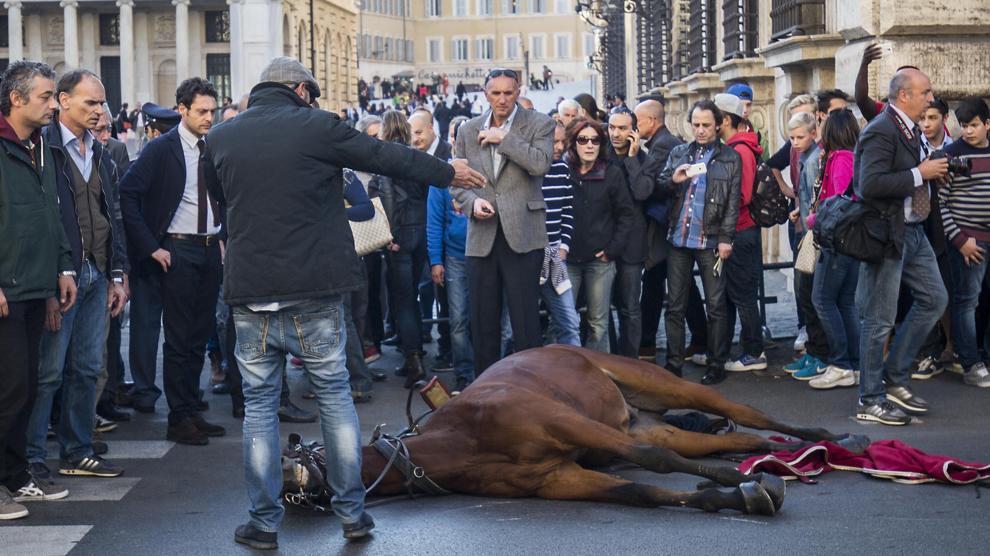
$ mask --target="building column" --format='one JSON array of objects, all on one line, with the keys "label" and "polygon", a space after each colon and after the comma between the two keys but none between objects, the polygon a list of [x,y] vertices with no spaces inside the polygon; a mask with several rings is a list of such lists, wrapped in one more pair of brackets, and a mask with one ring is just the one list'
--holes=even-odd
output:
[{"label": "building column", "polygon": [[8,39],[9,44],[8,51],[8,57],[10,62],[18,61],[24,58],[23,53],[23,33],[22,10],[22,2],[18,0],[4,2],[4,6],[8,11]]},{"label": "building column", "polygon": [[64,58],[67,69],[74,69],[79,67],[79,52],[78,29],[77,12],[78,4],[78,0],[64,0],[59,4],[63,8],[64,28]]},{"label": "building column", "polygon": [[172,3],[175,7],[175,32],[176,54],[176,75],[177,83],[181,83],[184,80],[189,77],[189,27],[188,8],[191,0],[172,0]]},{"label": "building column", "polygon": [[119,8],[119,38],[120,62],[121,102],[134,107],[135,77],[134,67],[135,63],[134,56],[134,36],[133,13],[134,0],[119,0],[115,3]]},{"label": "building column", "polygon": [[240,100],[239,96],[244,93],[244,58],[243,45],[244,39],[242,17],[243,19],[243,0],[226,0],[229,7],[230,33],[230,50],[231,96],[235,103]]}]

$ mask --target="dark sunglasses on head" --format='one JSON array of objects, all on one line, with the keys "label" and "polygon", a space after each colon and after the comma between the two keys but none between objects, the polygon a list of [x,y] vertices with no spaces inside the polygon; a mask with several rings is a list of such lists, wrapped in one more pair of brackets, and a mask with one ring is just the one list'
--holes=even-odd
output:
[{"label": "dark sunglasses on head", "polygon": [[499,77],[508,77],[517,81],[518,82],[519,78],[518,73],[514,70],[506,68],[494,68],[488,74],[485,81],[486,83],[490,80]]},{"label": "dark sunglasses on head", "polygon": [[593,145],[600,145],[601,139],[597,136],[592,137],[584,136],[576,136],[576,143],[580,145],[585,145],[589,143],[589,142]]}]

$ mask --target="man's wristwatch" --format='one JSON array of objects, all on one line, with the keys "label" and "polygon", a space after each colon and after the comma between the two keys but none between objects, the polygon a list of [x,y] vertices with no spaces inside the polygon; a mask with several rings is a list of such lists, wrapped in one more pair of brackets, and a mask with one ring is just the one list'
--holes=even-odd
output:
[{"label": "man's wristwatch", "polygon": [[78,274],[73,270],[69,270],[67,271],[63,271],[59,273],[60,278],[61,277],[65,277],[66,276],[75,278]]}]

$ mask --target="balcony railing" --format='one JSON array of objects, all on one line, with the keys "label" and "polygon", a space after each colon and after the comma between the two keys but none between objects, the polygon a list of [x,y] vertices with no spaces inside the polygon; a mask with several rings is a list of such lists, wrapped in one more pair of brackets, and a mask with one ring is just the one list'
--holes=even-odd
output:
[{"label": "balcony railing", "polygon": [[691,4],[689,37],[690,51],[688,60],[690,73],[707,72],[714,63],[716,54],[715,44],[715,7],[714,0],[696,0]]},{"label": "balcony railing", "polygon": [[758,45],[758,0],[723,0],[723,24],[724,34],[723,41],[725,53],[724,58],[725,60],[755,56],[755,50]]},{"label": "balcony railing", "polygon": [[797,35],[807,35],[825,33],[825,0],[773,0],[771,9],[772,29],[771,42]]}]

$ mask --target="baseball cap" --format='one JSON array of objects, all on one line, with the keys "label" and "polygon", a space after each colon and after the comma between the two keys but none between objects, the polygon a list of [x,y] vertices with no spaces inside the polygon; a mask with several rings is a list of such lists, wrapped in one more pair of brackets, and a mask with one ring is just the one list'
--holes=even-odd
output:
[{"label": "baseball cap", "polygon": [[754,101],[752,87],[744,83],[737,83],[730,86],[726,91],[726,93],[736,96],[744,100]]},{"label": "baseball cap", "polygon": [[316,79],[310,71],[294,58],[281,56],[274,58],[270,63],[262,72],[260,78],[260,82],[295,83],[305,83],[312,99],[316,99],[321,95],[321,91]]},{"label": "baseball cap", "polygon": [[716,94],[713,100],[715,104],[723,113],[734,114],[742,118],[744,112],[741,98],[733,94],[725,93]]}]

